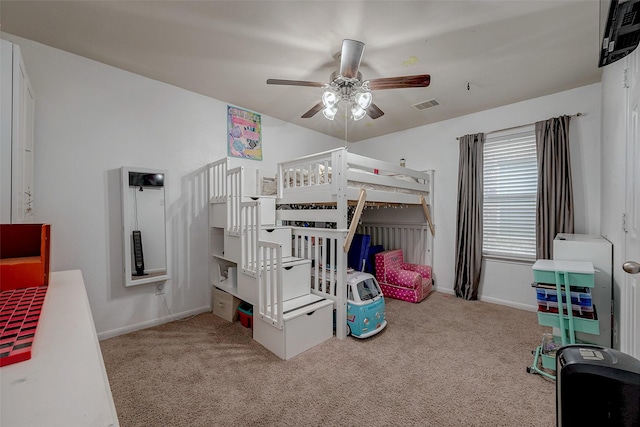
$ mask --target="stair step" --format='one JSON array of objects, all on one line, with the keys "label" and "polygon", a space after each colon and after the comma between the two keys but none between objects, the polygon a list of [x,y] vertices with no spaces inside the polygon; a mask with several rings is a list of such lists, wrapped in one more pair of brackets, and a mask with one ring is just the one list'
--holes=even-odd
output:
[{"label": "stair step", "polygon": [[312,312],[319,309],[333,304],[333,302],[314,294],[309,294],[303,296],[291,299],[283,302],[283,307],[284,311],[283,316],[284,322]]},{"label": "stair step", "polygon": [[289,270],[293,267],[300,265],[310,264],[311,260],[303,258],[301,258],[290,256],[283,256],[282,259],[283,268],[287,270]]},{"label": "stair step", "polygon": [[283,268],[288,269],[289,269],[294,266],[308,264],[312,263],[310,262],[312,261],[308,259],[295,257],[291,256],[286,256],[288,257],[283,256],[282,259]]}]

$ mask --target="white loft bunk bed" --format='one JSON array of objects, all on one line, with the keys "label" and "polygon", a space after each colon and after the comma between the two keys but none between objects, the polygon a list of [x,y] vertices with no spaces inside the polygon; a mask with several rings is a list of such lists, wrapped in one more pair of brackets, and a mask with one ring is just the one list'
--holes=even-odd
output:
[{"label": "white loft bunk bed", "polygon": [[[383,244],[386,249],[399,248],[404,249],[408,262],[431,264],[434,228],[431,217],[433,194],[433,171],[421,172],[348,152],[347,148],[340,148],[279,163],[276,174],[230,167],[230,159],[222,159],[209,165],[209,179],[213,218],[225,216],[224,231],[224,254],[234,253],[239,260],[239,271],[249,276],[255,277],[259,291],[254,303],[254,338],[267,347],[256,335],[264,325],[283,330],[287,307],[286,298],[287,287],[284,263],[287,258],[311,260],[311,279],[305,284],[311,296],[330,301],[336,312],[336,335],[338,339],[346,338],[346,308],[347,252],[356,230],[372,235],[372,244]],[[368,223],[360,221],[364,208],[404,207],[411,205],[421,206],[427,220],[419,223],[385,222]],[[284,225],[288,237],[275,245],[261,230]],[[300,227],[289,225],[297,223],[332,223],[333,228]],[[234,247],[230,236],[238,236],[239,247]],[[235,294],[242,299],[242,291]]]}]

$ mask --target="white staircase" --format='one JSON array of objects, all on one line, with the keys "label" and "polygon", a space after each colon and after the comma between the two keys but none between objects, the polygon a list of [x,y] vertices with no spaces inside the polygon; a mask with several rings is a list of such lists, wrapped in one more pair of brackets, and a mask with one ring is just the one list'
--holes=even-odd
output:
[{"label": "white staircase", "polygon": [[[237,264],[237,281],[232,287],[222,288],[254,306],[253,323],[253,338],[281,358],[286,360],[332,337],[333,333],[333,302],[311,292],[311,260],[292,256],[292,228],[275,226],[275,196],[245,196],[245,194],[255,194],[255,183],[249,183],[245,176],[244,168],[227,169],[227,162],[220,161],[210,165],[210,193],[211,197],[210,218],[213,239],[223,239],[222,253],[217,256],[226,263]],[[225,179],[226,185],[219,184],[219,179]]]},{"label": "white staircase", "polygon": [[[286,360],[325,341],[333,336],[333,302],[310,292],[310,260],[292,259],[290,265],[285,264],[282,254],[283,245],[279,243],[260,241],[258,258],[260,263],[260,271],[258,276],[259,292],[257,313],[254,309],[254,339],[281,358]],[[306,273],[306,292],[302,292],[298,285],[294,283],[293,290],[288,290],[288,284],[297,282],[289,279],[298,275],[297,271]]]}]

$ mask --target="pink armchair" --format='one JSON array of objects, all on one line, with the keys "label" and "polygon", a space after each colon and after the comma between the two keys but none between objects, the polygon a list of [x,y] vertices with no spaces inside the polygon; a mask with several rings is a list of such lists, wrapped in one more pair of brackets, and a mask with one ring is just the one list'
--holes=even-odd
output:
[{"label": "pink armchair", "polygon": [[430,266],[407,263],[403,261],[403,253],[401,249],[395,249],[376,254],[376,277],[382,289],[384,296],[416,303],[422,301],[432,291],[432,270]]}]

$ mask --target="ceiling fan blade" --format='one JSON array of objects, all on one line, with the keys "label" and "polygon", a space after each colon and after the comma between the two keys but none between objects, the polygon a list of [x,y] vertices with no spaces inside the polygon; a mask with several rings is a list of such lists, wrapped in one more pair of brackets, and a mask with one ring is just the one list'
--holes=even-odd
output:
[{"label": "ceiling fan blade", "polygon": [[341,75],[346,78],[357,78],[358,71],[365,47],[364,43],[358,41],[347,39],[343,40],[341,55],[340,74]]},{"label": "ceiling fan blade", "polygon": [[384,115],[384,113],[376,104],[372,103],[366,110],[367,114],[372,119],[376,119]]},{"label": "ceiling fan blade", "polygon": [[401,88],[426,87],[430,84],[430,74],[423,74],[421,75],[416,75],[395,77],[383,78],[369,80],[368,86],[372,90],[390,89]]},{"label": "ceiling fan blade", "polygon": [[308,118],[312,117],[324,108],[322,101],[318,103],[305,113],[300,117],[302,118]]},{"label": "ceiling fan blade", "polygon": [[323,87],[326,83],[314,82],[304,81],[292,80],[272,79],[268,79],[266,84],[283,85],[303,86],[312,87]]}]

